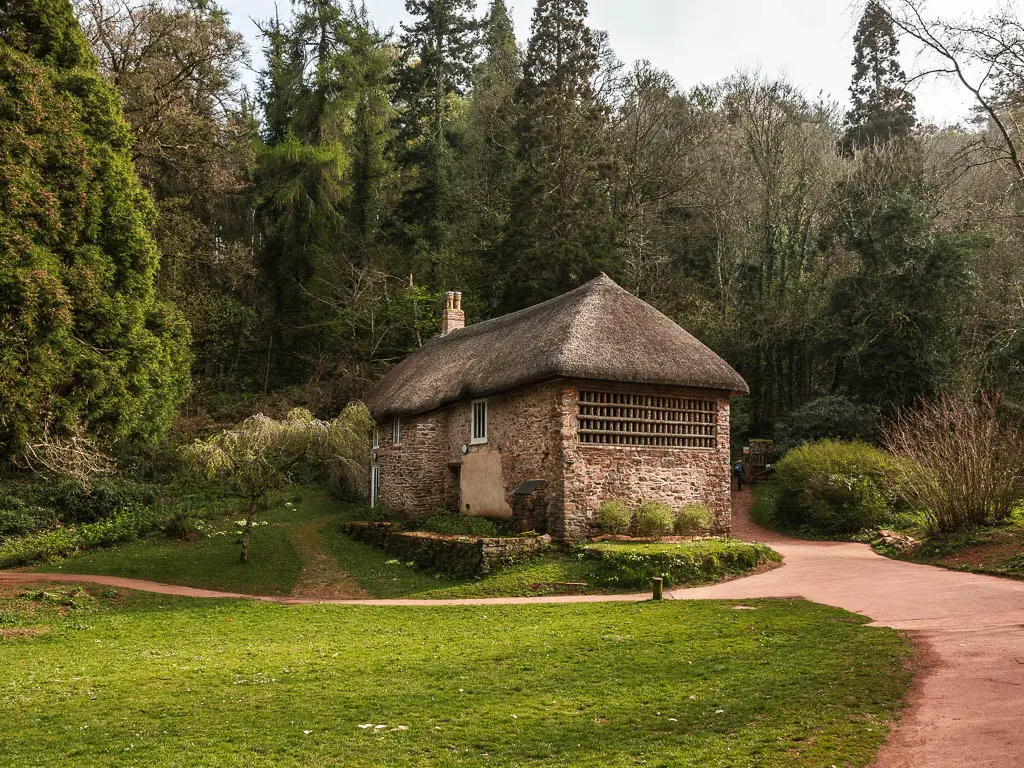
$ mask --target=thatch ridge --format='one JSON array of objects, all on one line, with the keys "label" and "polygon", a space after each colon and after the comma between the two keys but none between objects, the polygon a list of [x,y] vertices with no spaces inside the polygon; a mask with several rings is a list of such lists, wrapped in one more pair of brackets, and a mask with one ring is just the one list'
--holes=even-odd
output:
[{"label": "thatch ridge", "polygon": [[434,338],[391,370],[374,385],[366,401],[375,418],[423,413],[445,404],[476,397],[485,397],[558,377],[724,390],[737,394],[749,394],[745,381],[724,360],[658,310],[626,291],[604,274],[576,289],[542,303]]}]

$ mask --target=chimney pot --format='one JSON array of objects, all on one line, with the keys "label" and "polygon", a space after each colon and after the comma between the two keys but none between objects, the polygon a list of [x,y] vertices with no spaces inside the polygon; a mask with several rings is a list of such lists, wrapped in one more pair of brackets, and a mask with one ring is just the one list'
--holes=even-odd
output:
[{"label": "chimney pot", "polygon": [[451,332],[465,327],[465,314],[461,307],[461,292],[447,291],[446,298],[445,308],[442,314],[441,335],[446,336]]}]

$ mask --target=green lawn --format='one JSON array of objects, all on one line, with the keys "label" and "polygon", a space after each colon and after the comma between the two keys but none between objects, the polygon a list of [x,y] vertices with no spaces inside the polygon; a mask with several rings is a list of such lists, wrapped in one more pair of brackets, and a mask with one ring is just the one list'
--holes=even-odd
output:
[{"label": "green lawn", "polygon": [[287,529],[290,524],[307,521],[325,512],[320,501],[302,504],[302,495],[292,492],[279,495],[263,517],[268,523],[255,529],[250,553],[251,563],[244,565],[238,562],[240,546],[233,517],[241,517],[238,513],[215,518],[206,522],[208,535],[192,542],[172,540],[159,534],[147,540],[87,552],[38,567],[38,571],[114,575],[247,594],[288,595],[292,591],[303,565],[290,540]]},{"label": "green lawn", "polygon": [[239,544],[230,515],[207,523],[215,534],[192,542],[173,541],[161,535],[140,542],[87,552],[37,567],[37,571],[114,575],[248,594],[291,595],[305,564],[295,546],[296,534],[304,523],[323,523],[314,534],[316,547],[333,557],[334,572],[325,574],[325,580],[350,584],[349,596],[384,598],[400,597],[455,598],[545,595],[577,589],[561,585],[586,582],[588,593],[632,592],[645,586],[601,586],[598,564],[579,555],[553,551],[528,562],[501,570],[482,579],[456,579],[419,570],[376,548],[351,539],[340,530],[344,522],[364,516],[363,506],[342,504],[314,488],[294,488],[274,498],[263,518],[269,523],[254,530],[249,565],[237,563]]},{"label": "green lawn", "polygon": [[681,602],[425,608],[273,605],[238,601],[204,601],[129,594],[94,598],[45,594],[42,600],[0,594],[0,766],[148,766],[296,766],[663,766],[736,767],[867,766],[910,683],[908,643],[894,630],[865,627],[858,616],[798,600],[746,602],[756,610],[734,610],[734,603]]}]

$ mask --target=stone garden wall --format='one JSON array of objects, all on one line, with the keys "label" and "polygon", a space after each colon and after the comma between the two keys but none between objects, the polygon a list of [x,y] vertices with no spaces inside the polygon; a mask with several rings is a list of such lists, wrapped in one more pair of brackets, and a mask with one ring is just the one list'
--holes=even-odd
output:
[{"label": "stone garden wall", "polygon": [[355,539],[380,548],[404,562],[412,562],[421,568],[445,573],[456,578],[482,577],[496,568],[526,561],[549,544],[551,538],[544,536],[531,536],[500,538],[481,538],[446,536],[426,532],[404,531],[396,524],[384,522],[357,522],[344,525],[344,531]]}]

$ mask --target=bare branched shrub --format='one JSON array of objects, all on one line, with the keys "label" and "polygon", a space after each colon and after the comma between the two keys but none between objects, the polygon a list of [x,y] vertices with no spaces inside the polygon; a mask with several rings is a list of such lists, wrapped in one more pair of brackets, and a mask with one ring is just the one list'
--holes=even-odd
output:
[{"label": "bare branched shrub", "polygon": [[885,444],[890,451],[906,459],[902,466],[907,501],[923,510],[929,527],[934,532],[950,532],[972,524],[982,524],[1007,518],[1024,490],[1024,444],[1019,426],[1003,424],[998,417],[999,397],[984,396],[978,399],[944,396],[935,400],[922,400],[918,405],[895,418],[886,429]]},{"label": "bare branched shrub", "polygon": [[71,480],[88,490],[95,478],[113,474],[116,470],[116,462],[103,451],[96,442],[89,438],[81,426],[77,425],[64,435],[51,430],[51,425],[47,423],[41,436],[27,445],[21,457],[22,461],[32,472],[49,474],[59,478]]}]

